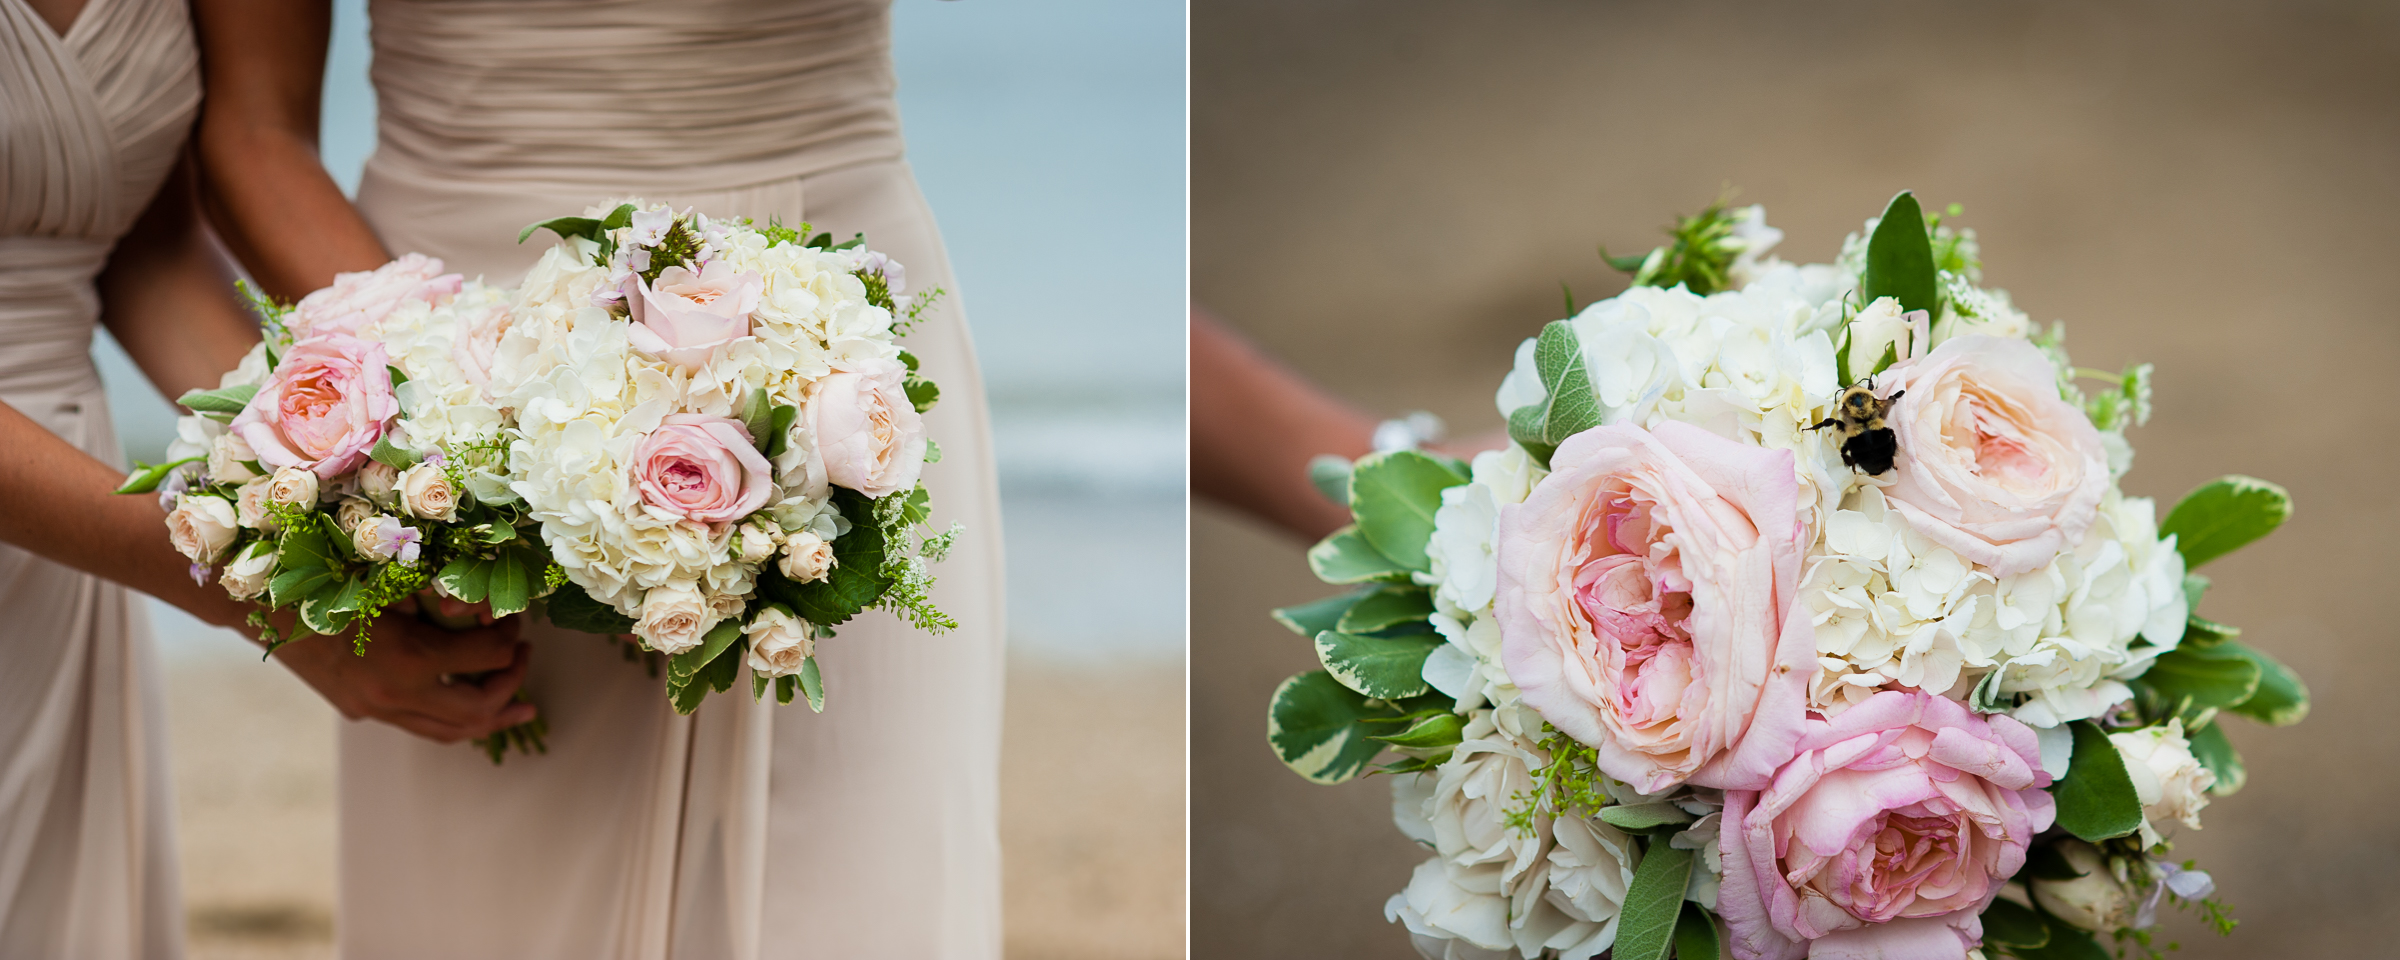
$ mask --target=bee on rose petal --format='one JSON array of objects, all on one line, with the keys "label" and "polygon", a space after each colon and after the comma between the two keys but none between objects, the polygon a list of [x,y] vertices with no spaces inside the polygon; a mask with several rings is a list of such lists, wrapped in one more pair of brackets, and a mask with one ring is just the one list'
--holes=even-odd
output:
[{"label": "bee on rose petal", "polygon": [[1896,448],[1895,433],[1884,421],[1890,409],[1905,394],[1905,390],[1896,392],[1887,398],[1877,397],[1870,377],[1846,388],[1835,402],[1836,414],[1808,428],[1812,430],[1837,427],[1843,437],[1840,452],[1844,464],[1872,476],[1880,475],[1892,469]]}]

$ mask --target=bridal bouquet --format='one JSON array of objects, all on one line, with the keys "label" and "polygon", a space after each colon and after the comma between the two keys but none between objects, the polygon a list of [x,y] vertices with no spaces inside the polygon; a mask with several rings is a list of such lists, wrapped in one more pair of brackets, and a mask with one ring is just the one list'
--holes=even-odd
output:
[{"label": "bridal bouquet", "polygon": [[839,244],[801,228],[723,220],[636,202],[534,225],[559,235],[513,296],[508,324],[489,347],[489,395],[512,414],[509,483],[564,580],[546,611],[562,627],[636,635],[644,648],[668,657],[668,691],[676,710],[689,713],[709,692],[729,689],[746,662],[758,697],[772,684],[785,704],[801,693],[819,710],[824,700],[813,645],[864,608],[885,608],[934,633],[957,626],[931,603],[929,563],[942,559],[959,530],[922,534],[930,502],[919,473],[940,455],[920,419],[939,394],[896,341],[939,291],[899,308],[902,268],[858,239]]},{"label": "bridal bouquet", "polygon": [[2146,954],[2161,902],[2194,908],[2223,932],[2231,927],[2207,874],[2170,858],[2171,834],[2244,779],[2224,718],[2290,725],[2307,713],[2306,689],[2291,671],[2194,611],[2209,581],[2190,571],[2275,529],[2291,509],[2280,487],[2241,476],[2205,484],[2164,514],[2118,487],[2133,457],[2124,433],[2150,416],[2149,365],[2106,374],[2070,364],[2059,325],[2043,330],[1981,279],[1978,243],[1902,193],[1829,265],[1793,265],[1767,255],[1779,238],[1758,209],[1709,208],[1647,256],[1612,260],[1635,284],[1525,341],[1497,395],[1513,443],[1465,463],[1419,450],[1384,451],[1319,476],[1357,520],[1309,551],[1316,574],[1353,591],[1275,615],[1314,644],[1325,669],[1291,678],[1274,694],[1268,739],[1287,765],[1317,783],[1359,777],[1387,750],[1399,830],[1434,852],[1385,910],[1431,958],[1825,958],[2106,957],[2105,941]]},{"label": "bridal bouquet", "polygon": [[[508,293],[443,272],[441,261],[412,254],[371,272],[350,273],[289,307],[256,297],[265,336],[216,389],[187,392],[167,463],[137,469],[120,493],[159,492],[172,544],[191,561],[195,580],[216,579],[232,597],[262,603],[251,619],[275,645],[291,638],[268,624],[267,610],[295,609],[300,630],[326,636],[352,632],[362,653],[373,618],[429,589],[458,594],[469,580],[497,616],[522,611],[547,588],[544,557],[505,490],[506,417],[481,394],[482,371],[471,344],[505,322]],[[540,749],[538,720],[482,744],[495,754],[509,745]]]}]

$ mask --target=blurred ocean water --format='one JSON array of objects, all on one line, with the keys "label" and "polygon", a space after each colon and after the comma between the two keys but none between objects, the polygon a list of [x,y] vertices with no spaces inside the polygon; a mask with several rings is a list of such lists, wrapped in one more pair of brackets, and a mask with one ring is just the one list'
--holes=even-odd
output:
[{"label": "blurred ocean water", "polygon": [[[894,9],[894,46],[910,160],[942,226],[970,315],[991,396],[1010,566],[1010,644],[1016,654],[1071,663],[1181,660],[1185,631],[1185,466],[1184,390],[1185,130],[1183,6],[1175,0],[898,0]],[[364,0],[338,0],[326,80],[322,153],[336,179],[352,189],[375,140]],[[102,333],[95,349],[128,456],[155,461],[171,437],[173,411]],[[170,656],[251,655],[239,641],[156,604],[160,640]]]}]

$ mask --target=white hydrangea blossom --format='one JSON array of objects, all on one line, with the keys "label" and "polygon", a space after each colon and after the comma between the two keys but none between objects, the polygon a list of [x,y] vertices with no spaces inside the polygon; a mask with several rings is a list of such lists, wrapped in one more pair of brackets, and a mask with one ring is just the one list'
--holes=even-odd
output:
[{"label": "white hydrangea blossom", "polygon": [[[696,583],[712,601],[750,594],[755,570],[731,550],[731,524],[717,530],[646,511],[629,471],[635,446],[669,415],[685,412],[737,419],[751,391],[762,389],[772,404],[803,408],[809,386],[846,362],[897,358],[890,311],[868,301],[855,253],[772,243],[763,233],[701,218],[702,257],[763,277],[765,288],[750,318],[750,335],[720,348],[699,371],[645,356],[632,348],[627,327],[594,299],[622,277],[593,262],[599,246],[586,239],[565,240],[545,253],[523,281],[492,359],[491,397],[518,417],[509,489],[524,499],[556,561],[592,596],[633,617],[646,590],[672,582]],[[829,507],[827,482],[810,454],[814,439],[796,422],[775,465],[775,484],[766,509],[786,532],[808,528],[828,541],[848,530],[847,521]],[[668,209],[651,204],[640,211],[648,226]],[[629,242],[636,227],[625,227],[618,242]]]}]

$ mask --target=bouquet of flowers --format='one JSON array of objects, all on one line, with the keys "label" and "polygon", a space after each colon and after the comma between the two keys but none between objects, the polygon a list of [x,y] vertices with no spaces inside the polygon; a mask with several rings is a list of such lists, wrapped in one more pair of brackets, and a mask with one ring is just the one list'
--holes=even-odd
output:
[{"label": "bouquet of flowers", "polygon": [[[601,215],[543,222],[561,237],[517,289],[499,289],[442,272],[442,262],[413,254],[284,306],[254,295],[266,337],[215,390],[189,392],[167,463],[138,466],[119,493],[160,493],[172,541],[201,581],[215,575],[233,597],[261,603],[252,621],[279,644],[266,612],[295,607],[300,630],[329,635],[353,631],[363,653],[368,624],[389,607],[427,595],[484,605],[495,618],[535,609],[563,628],[636,637],[641,648],[666,658],[669,701],[685,714],[751,667],[753,696],[824,706],[813,644],[865,608],[887,609],[937,634],[957,626],[930,601],[931,571],[961,531],[927,532],[929,495],[918,479],[939,453],[920,418],[939,394],[896,341],[942,292],[927,291],[901,310],[902,266],[852,240],[627,203]],[[539,720],[478,743],[498,762],[507,747],[542,749]]]},{"label": "bouquet of flowers", "polygon": [[[427,589],[454,593],[472,577],[496,616],[522,611],[555,580],[537,543],[520,531],[523,515],[505,492],[506,417],[484,398],[472,342],[505,322],[509,294],[443,271],[441,261],[412,254],[370,272],[350,273],[289,307],[253,297],[264,323],[263,339],[215,389],[187,392],[167,463],[139,466],[119,493],[159,492],[172,544],[191,561],[195,581],[216,577],[231,596],[263,604],[251,617],[273,646],[293,638],[268,623],[267,610],[295,609],[301,632],[330,635],[352,632],[362,653],[371,621],[394,604],[412,604]],[[538,720],[479,743],[496,755],[508,746],[540,750],[542,727]],[[515,577],[487,577],[495,566]]]},{"label": "bouquet of flowers", "polygon": [[813,645],[864,608],[884,608],[931,632],[957,626],[931,603],[929,563],[942,559],[959,531],[925,531],[929,499],[919,473],[940,455],[920,419],[939,394],[896,341],[941,291],[917,297],[904,312],[894,299],[904,286],[901,266],[864,245],[773,223],[761,226],[632,202],[534,225],[560,236],[516,290],[507,327],[489,346],[490,396],[513,415],[507,482],[564,580],[547,613],[563,627],[635,635],[645,649],[668,657],[668,692],[677,710],[689,713],[709,692],[727,690],[746,662],[758,697],[772,684],[781,703],[801,693],[818,710],[824,701]]},{"label": "bouquet of flowers", "polygon": [[1636,275],[1625,293],[1575,310],[1523,344],[1497,398],[1513,442],[1466,462],[1406,448],[1320,469],[1317,479],[1357,520],[1310,550],[1313,570],[1349,593],[1275,614],[1314,644],[1325,669],[1291,678],[1273,696],[1268,740],[1287,765],[1317,783],[1356,778],[1388,750],[1398,828],[1434,853],[1385,907],[1428,958],[1887,957],[2106,957],[2103,941],[2147,953],[2162,900],[2231,930],[2207,873],[2169,859],[2170,833],[2244,780],[2224,717],[2285,725],[2306,715],[2307,690],[2290,670],[2194,612],[2209,581],[2189,571],[2274,530],[2290,513],[2283,489],[2245,476],[2207,483],[2164,514],[2118,487],[2133,455],[2124,433],[2150,416],[2149,365],[2099,373],[2068,362],[2061,325],[2040,329],[2000,291],[1983,288],[1976,237],[1929,215],[1904,191],[1826,266],[1782,263],[1760,209],[1715,206],[1674,226],[1670,245],[1611,263]]}]

